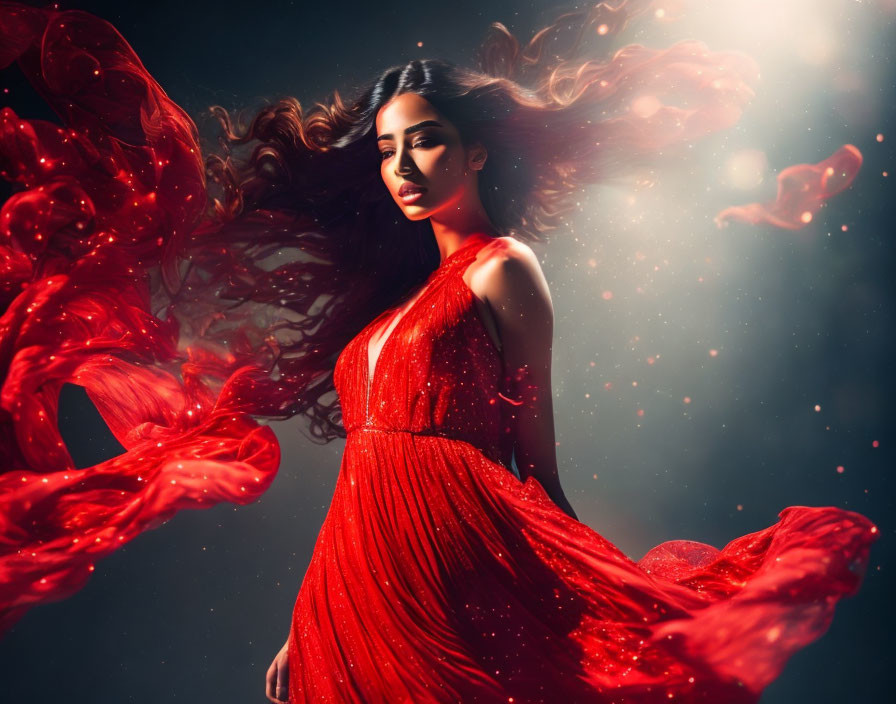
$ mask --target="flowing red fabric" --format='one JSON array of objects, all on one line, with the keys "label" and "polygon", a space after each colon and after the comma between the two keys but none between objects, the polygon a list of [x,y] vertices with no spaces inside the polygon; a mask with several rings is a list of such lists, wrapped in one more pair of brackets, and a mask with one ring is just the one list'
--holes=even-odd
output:
[{"label": "flowing red fabric", "polygon": [[336,375],[348,436],[334,495],[297,598],[288,645],[290,702],[460,702],[753,703],[794,651],[826,632],[837,600],[858,590],[877,528],[862,515],[832,507],[789,506],[775,525],[732,541],[721,550],[695,541],[671,541],[657,546],[636,563],[589,527],[561,511],[533,476],[521,482],[511,468],[506,431],[511,400],[498,392],[503,378],[502,358],[483,325],[462,273],[491,238],[476,234],[442,262],[387,337],[368,379],[368,341],[397,311],[386,311],[350,342],[337,361]]},{"label": "flowing red fabric", "polygon": [[[246,505],[260,496],[275,478],[281,456],[275,435],[246,412],[244,389],[260,374],[237,344],[221,353],[190,341],[158,293],[183,236],[196,226],[207,201],[196,126],[151,77],[113,26],[83,11],[60,12],[0,2],[0,69],[14,60],[66,125],[20,118],[8,107],[0,109],[0,174],[19,188],[0,208],[0,616],[0,633],[10,627],[34,605],[66,597],[84,586],[99,559],[186,508],[207,508],[223,501]],[[62,440],[57,421],[59,390],[67,383],[83,386],[125,452],[94,467],[76,468]]]},{"label": "flowing red fabric", "polygon": [[725,227],[730,219],[744,222],[770,224],[780,228],[794,230],[806,226],[825,204],[827,199],[851,186],[861,167],[864,158],[858,148],[850,144],[845,144],[824,160],[814,164],[795,164],[784,169],[777,176],[778,187],[775,199],[767,203],[753,203],[725,208],[715,216],[715,223],[721,227]]}]

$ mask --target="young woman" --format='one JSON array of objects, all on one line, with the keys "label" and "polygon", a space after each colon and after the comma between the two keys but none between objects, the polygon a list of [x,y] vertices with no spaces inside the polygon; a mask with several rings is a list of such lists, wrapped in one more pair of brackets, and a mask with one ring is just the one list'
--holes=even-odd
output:
[{"label": "young woman", "polygon": [[[251,420],[305,414],[317,439],[347,438],[335,492],[296,600],[287,640],[267,671],[266,696],[274,702],[755,702],[792,653],[824,633],[839,598],[858,590],[877,528],[859,514],[832,507],[789,506],[770,528],[734,540],[721,550],[691,541],[664,542],[636,563],[576,517],[558,481],[551,399],[552,303],[531,247],[582,186],[605,179],[663,147],[729,124],[750,92],[751,62],[686,41],[661,53],[633,44],[605,63],[563,60],[564,51],[543,51],[546,29],[522,49],[502,25],[484,45],[477,71],[430,59],[388,69],[347,106],[338,98],[305,114],[291,97],[263,109],[240,136],[220,108],[227,150],[255,143],[250,157],[210,156],[205,166],[221,190],[204,213],[206,186],[195,125],[161,90],[114,27],[87,14],[0,2],[0,66],[15,61],[64,121],[65,129],[2,110],[1,173],[20,188],[3,207],[4,396],[2,462],[3,572],[0,626],[8,626],[33,604],[70,594],[84,583],[95,560],[184,507],[251,501],[269,486],[280,459],[272,433]],[[66,380],[85,385],[127,452],[95,467],[75,468],[56,429],[57,392]],[[613,115],[635,85],[670,83],[690,90],[690,108]],[[603,4],[561,17],[556,24],[595,38],[625,24]]]},{"label": "young woman", "polygon": [[482,182],[490,168],[501,175],[516,158],[511,150],[492,156],[487,132],[511,131],[519,114],[509,107],[519,96],[514,87],[435,61],[416,61],[385,73],[347,113],[360,116],[336,148],[378,151],[380,179],[407,220],[430,223],[441,260],[429,277],[408,296],[376,317],[347,344],[336,362],[335,379],[348,438],[334,494],[295,604],[289,636],[267,672],[266,693],[270,701],[309,702],[744,702],[753,701],[792,653],[824,632],[836,598],[852,585],[873,526],[862,516],[833,508],[789,507],[776,526],[736,540],[721,551],[699,543],[675,540],[653,549],[638,565],[576,518],[558,479],[551,398],[552,305],[547,285],[534,252],[495,223],[481,196],[484,191],[500,202],[501,176]]}]

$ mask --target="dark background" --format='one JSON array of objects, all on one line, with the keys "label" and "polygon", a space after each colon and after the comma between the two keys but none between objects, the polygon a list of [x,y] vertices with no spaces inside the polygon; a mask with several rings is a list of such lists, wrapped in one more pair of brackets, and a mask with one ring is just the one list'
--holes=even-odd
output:
[{"label": "dark background", "polygon": [[[721,546],[734,537],[766,527],[785,505],[834,505],[866,513],[882,530],[859,596],[842,601],[828,634],[796,655],[762,698],[763,704],[889,701],[885,684],[893,659],[893,453],[891,445],[893,375],[891,362],[894,150],[892,43],[883,43],[866,17],[867,41],[852,54],[858,72],[866,72],[877,100],[863,113],[850,112],[850,94],[835,90],[803,91],[791,104],[774,104],[761,93],[738,129],[697,146],[709,159],[731,139],[766,149],[771,179],[748,196],[722,188],[713,174],[692,170],[690,179],[675,178],[675,164],[659,169],[660,181],[646,211],[665,226],[636,227],[618,215],[620,193],[595,186],[567,231],[555,233],[555,242],[537,249],[551,288],[556,315],[554,351],[555,412],[561,479],[580,518],[636,559],[662,540],[685,537]],[[334,486],[343,441],[316,447],[292,421],[274,424],[284,453],[279,475],[266,495],[251,506],[185,511],[101,561],[85,589],[63,601],[34,608],[0,642],[3,701],[51,700],[72,703],[263,702],[264,673],[287,636],[291,610]],[[467,64],[490,22],[501,21],[523,41],[550,16],[551,2],[349,3],[226,3],[201,1],[152,3],[86,2],[63,4],[96,13],[114,23],[169,95],[203,125],[203,113],[212,103],[235,109],[292,93],[308,107],[337,88],[343,94],[389,65],[435,56]],[[791,163],[819,161],[846,141],[859,147],[866,160],[852,188],[833,199],[808,227],[796,232],[740,225],[717,231],[710,216],[724,206],[774,195],[774,173]],[[97,463],[121,451],[82,395],[64,395],[60,425],[79,466]],[[14,68],[0,74],[1,99],[23,116],[55,119]],[[648,39],[626,34],[624,43]]]}]

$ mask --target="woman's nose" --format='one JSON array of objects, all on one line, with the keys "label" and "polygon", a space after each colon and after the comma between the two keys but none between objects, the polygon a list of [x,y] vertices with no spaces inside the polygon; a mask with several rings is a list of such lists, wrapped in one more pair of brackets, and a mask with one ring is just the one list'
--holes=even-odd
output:
[{"label": "woman's nose", "polygon": [[412,161],[408,155],[403,151],[396,161],[396,166],[395,175],[404,175],[410,173],[413,169]]}]

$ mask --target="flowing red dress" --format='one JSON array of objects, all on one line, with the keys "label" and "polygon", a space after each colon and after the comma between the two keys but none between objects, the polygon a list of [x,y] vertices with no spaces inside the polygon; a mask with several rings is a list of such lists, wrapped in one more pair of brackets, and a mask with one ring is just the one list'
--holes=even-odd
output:
[{"label": "flowing red dress", "polygon": [[[511,468],[506,401],[499,393],[503,360],[483,325],[462,273],[490,238],[476,235],[447,257],[424,284],[423,293],[405,312],[385,311],[343,348],[334,373],[348,435],[334,494],[295,603],[288,646],[290,703],[303,702],[473,702],[536,703],[757,702],[762,688],[775,678],[793,652],[826,632],[837,600],[858,590],[877,528],[862,515],[832,507],[788,506],[773,527],[735,539],[721,550],[691,540],[662,543],[636,563],[586,525],[561,511],[532,476],[522,483]],[[396,313],[400,316],[376,359],[373,377],[368,379],[368,341]]]}]

